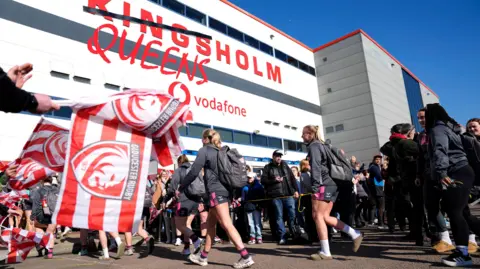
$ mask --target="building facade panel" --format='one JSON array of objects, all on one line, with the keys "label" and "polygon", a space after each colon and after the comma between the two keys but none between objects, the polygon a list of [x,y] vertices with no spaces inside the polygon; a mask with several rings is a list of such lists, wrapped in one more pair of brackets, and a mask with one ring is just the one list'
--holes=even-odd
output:
[{"label": "building facade panel", "polygon": [[425,106],[428,104],[435,103],[439,103],[439,98],[435,95],[429,90],[424,86],[421,84],[420,83],[420,87],[423,104]]}]

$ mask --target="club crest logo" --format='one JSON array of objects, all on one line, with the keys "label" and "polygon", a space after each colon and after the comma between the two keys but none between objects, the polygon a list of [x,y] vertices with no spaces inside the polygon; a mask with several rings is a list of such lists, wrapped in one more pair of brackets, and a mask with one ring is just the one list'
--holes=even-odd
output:
[{"label": "club crest logo", "polygon": [[74,155],[71,161],[71,165],[76,179],[83,189],[95,196],[110,199],[116,199],[131,200],[135,192],[139,176],[140,154],[140,148],[138,144],[115,141],[102,141],[88,145]]},{"label": "club crest logo", "polygon": [[162,110],[163,106],[159,96],[151,94],[153,95],[131,96],[127,98],[122,98],[117,100],[113,102],[113,107],[116,114],[120,121],[129,126],[135,129],[140,130],[144,130],[153,123],[157,119],[159,114]]},{"label": "club crest logo", "polygon": [[43,151],[48,165],[52,168],[63,167],[65,162],[66,151],[68,139],[68,131],[58,131],[51,135],[46,141],[44,145]]}]

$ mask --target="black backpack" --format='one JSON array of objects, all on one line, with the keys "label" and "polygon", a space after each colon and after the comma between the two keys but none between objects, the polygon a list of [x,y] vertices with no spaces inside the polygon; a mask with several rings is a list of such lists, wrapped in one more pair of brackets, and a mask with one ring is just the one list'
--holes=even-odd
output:
[{"label": "black backpack", "polygon": [[[197,200],[203,198],[206,194],[205,186],[203,178],[199,175],[198,175],[194,181],[185,189],[185,195],[191,199],[192,200]],[[182,169],[182,171],[185,171],[181,176],[182,179],[188,174],[191,169],[191,166],[186,169]]]},{"label": "black backpack", "polygon": [[327,162],[329,170],[330,176],[333,180],[342,181],[346,181],[351,182],[353,178],[353,172],[351,167],[348,162],[335,147],[333,147],[329,144],[323,144],[326,154],[327,158]]},{"label": "black backpack", "polygon": [[218,166],[218,176],[221,183],[227,188],[231,190],[238,188],[242,188],[248,184],[247,171],[247,166],[243,157],[236,149],[231,149],[226,145],[219,150],[218,155],[217,168]]}]

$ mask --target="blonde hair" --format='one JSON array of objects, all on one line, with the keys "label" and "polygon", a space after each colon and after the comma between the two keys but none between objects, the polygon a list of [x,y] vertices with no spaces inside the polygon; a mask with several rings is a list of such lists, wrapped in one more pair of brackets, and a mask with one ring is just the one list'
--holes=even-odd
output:
[{"label": "blonde hair", "polygon": [[219,133],[212,129],[205,129],[202,134],[202,138],[204,139],[208,139],[209,140],[209,144],[211,144],[218,148],[221,148],[221,138]]},{"label": "blonde hair", "polygon": [[300,161],[300,169],[301,173],[308,172],[309,170],[309,161],[306,159],[304,159]]},{"label": "blonde hair", "polygon": [[324,142],[321,137],[320,130],[319,126],[317,125],[308,125],[303,128],[306,129],[314,134],[314,140],[318,140],[322,142],[322,143]]}]

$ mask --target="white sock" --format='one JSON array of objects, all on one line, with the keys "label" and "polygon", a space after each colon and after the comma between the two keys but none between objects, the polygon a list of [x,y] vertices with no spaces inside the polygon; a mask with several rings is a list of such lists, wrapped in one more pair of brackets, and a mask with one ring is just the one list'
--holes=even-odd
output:
[{"label": "white sock", "polygon": [[343,227],[343,232],[347,233],[350,237],[354,240],[360,236],[361,234],[349,226],[350,225],[345,224],[344,229]]},{"label": "white sock", "polygon": [[452,243],[451,239],[450,238],[449,232],[447,231],[442,232],[440,234],[441,240],[451,245]]},{"label": "white sock", "polygon": [[105,258],[109,258],[109,252],[108,248],[104,248],[103,250],[103,254]]},{"label": "white sock", "polygon": [[476,242],[476,238],[475,234],[470,234],[469,237],[469,242],[471,242],[477,244]]},{"label": "white sock", "polygon": [[117,244],[118,247],[121,243],[122,245],[122,241],[120,237],[116,237],[115,240],[115,241]]},{"label": "white sock", "polygon": [[328,240],[320,240],[321,248],[321,253],[327,256],[331,256],[329,245],[329,244]]}]

